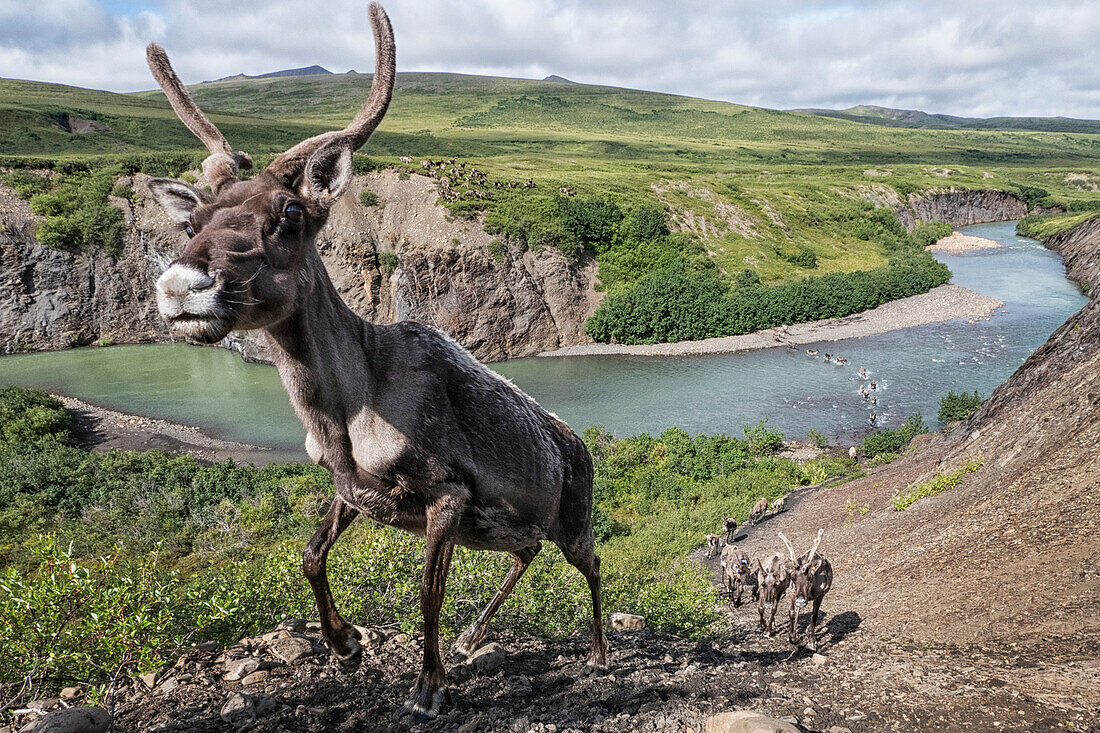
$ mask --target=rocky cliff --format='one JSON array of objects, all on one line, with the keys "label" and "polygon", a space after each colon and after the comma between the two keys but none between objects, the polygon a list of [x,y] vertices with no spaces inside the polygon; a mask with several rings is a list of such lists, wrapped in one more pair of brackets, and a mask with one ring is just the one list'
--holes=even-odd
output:
[{"label": "rocky cliff", "polygon": [[1016,220],[1038,211],[1029,210],[1025,203],[1011,193],[995,190],[946,189],[929,191],[922,194],[910,194],[906,199],[898,201],[894,208],[901,223],[911,230],[922,222],[941,221],[956,227],[986,222]]},{"label": "rocky cliff", "polygon": [[1027,205],[1013,194],[1001,190],[935,189],[902,197],[893,188],[883,185],[860,186],[860,195],[875,205],[892,208],[903,225],[911,231],[923,222],[945,222],[957,227],[980,223],[1013,220],[1044,211],[1038,208],[1029,209]]},{"label": "rocky cliff", "polygon": [[[380,171],[356,178],[352,191],[337,204],[317,243],[329,272],[347,303],[363,317],[377,323],[411,318],[438,325],[486,362],[519,357],[586,341],[583,322],[597,307],[594,262],[571,266],[555,248],[530,252],[516,245],[493,246],[479,221],[456,221],[438,203],[434,181],[416,174],[402,181],[395,171]],[[36,219],[27,204],[0,186],[0,352],[48,350],[88,344],[104,339],[116,343],[141,343],[169,338],[157,315],[152,294],[153,283],[185,241],[146,192],[142,175],[133,180],[137,201],[114,200],[126,215],[128,225],[123,255],[117,259],[59,252],[42,247],[34,239]],[[263,339],[256,334],[234,334],[224,343],[251,358],[264,360]],[[378,206],[364,207],[358,195],[367,186],[378,196]]]}]

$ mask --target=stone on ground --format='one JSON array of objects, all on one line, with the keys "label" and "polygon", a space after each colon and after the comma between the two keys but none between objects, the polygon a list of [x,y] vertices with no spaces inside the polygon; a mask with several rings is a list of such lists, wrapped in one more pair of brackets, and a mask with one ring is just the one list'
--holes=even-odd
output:
[{"label": "stone on ground", "polygon": [[801,733],[795,725],[763,715],[752,710],[740,710],[722,713],[710,717],[706,722],[705,733]]},{"label": "stone on ground", "polygon": [[640,630],[644,629],[646,625],[646,621],[643,616],[624,613],[613,613],[610,617],[610,624],[612,629],[619,630]]},{"label": "stone on ground", "polygon": [[485,673],[491,673],[496,671],[504,662],[506,655],[504,648],[498,643],[494,642],[490,642],[476,650],[466,659],[466,663],[472,665],[478,672]]},{"label": "stone on ground", "polygon": [[111,716],[103,708],[88,706],[80,706],[52,712],[32,722],[21,729],[19,733],[106,733],[111,725]]}]

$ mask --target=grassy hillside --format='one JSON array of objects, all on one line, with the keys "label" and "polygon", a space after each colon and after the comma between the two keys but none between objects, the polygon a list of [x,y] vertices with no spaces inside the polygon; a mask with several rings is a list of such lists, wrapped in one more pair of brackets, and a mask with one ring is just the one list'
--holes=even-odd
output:
[{"label": "grassy hillside", "polygon": [[[893,128],[804,113],[777,111],[666,94],[548,80],[530,80],[433,73],[399,73],[394,100],[386,119],[365,150],[376,162],[398,166],[401,155],[414,158],[409,170],[420,171],[420,159],[457,159],[488,174],[487,184],[534,180],[535,189],[486,188],[492,197],[448,203],[457,215],[486,210],[502,235],[524,240],[530,247],[558,246],[574,257],[584,248],[597,256],[606,290],[629,288],[648,272],[680,264],[729,284],[744,279],[744,270],[767,285],[887,266],[900,249],[889,222],[875,222],[863,196],[870,188],[903,196],[936,187],[1041,191],[1071,211],[1094,208],[1098,201],[1100,134],[1037,131]],[[160,91],[121,95],[52,85],[0,80],[0,150],[67,161],[85,156],[202,149],[172,113]],[[191,92],[235,146],[262,158],[312,133],[345,125],[366,97],[372,75],[351,73],[267,78],[232,78],[192,86]],[[624,220],[649,206],[662,209],[672,234],[637,236],[610,225],[593,241],[592,226],[576,221],[600,209],[599,202],[612,202]],[[80,133],[65,131],[72,117],[108,125],[109,129]],[[557,191],[568,188],[570,204]]]},{"label": "grassy hillside", "polygon": [[1100,133],[1100,121],[1060,117],[1010,117],[972,118],[910,110],[895,109],[871,105],[859,105],[841,110],[817,109],[793,110],[822,116],[871,124],[895,127],[943,129],[994,130],[1023,130],[1053,132]]}]

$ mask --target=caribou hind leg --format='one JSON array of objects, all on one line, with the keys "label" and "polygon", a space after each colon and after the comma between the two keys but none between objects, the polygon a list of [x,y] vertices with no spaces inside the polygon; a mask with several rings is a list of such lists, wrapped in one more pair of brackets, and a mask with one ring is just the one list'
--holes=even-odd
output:
[{"label": "caribou hind leg", "polygon": [[454,644],[454,650],[463,655],[469,655],[479,647],[487,632],[489,622],[509,595],[530,564],[541,549],[541,543],[514,552],[515,561],[501,587],[467,630],[461,634]]},{"label": "caribou hind leg", "polygon": [[336,496],[333,500],[321,525],[307,545],[303,554],[303,569],[315,595],[324,637],[341,666],[350,671],[358,667],[361,657],[358,632],[340,616],[336,608],[329,584],[326,570],[327,554],[340,535],[357,515],[358,511]]},{"label": "caribou hind leg", "polygon": [[587,540],[578,547],[574,546],[560,545],[566,560],[581,572],[588,583],[592,598],[593,611],[592,648],[588,661],[588,665],[597,669],[607,669],[607,645],[602,628],[601,589],[600,560],[594,551],[594,541],[589,528]]}]

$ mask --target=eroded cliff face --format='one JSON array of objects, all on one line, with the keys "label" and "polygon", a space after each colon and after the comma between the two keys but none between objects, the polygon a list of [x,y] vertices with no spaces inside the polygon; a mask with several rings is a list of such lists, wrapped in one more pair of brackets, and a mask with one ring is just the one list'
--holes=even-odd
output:
[{"label": "eroded cliff face", "polygon": [[957,227],[988,222],[1014,220],[1045,211],[1039,208],[1029,209],[1026,204],[1013,194],[999,190],[935,189],[902,197],[893,188],[883,185],[871,185],[859,188],[861,196],[875,205],[892,208],[903,225],[911,231],[924,222],[945,222]]},{"label": "eroded cliff face", "polygon": [[[597,305],[594,262],[572,267],[555,248],[531,252],[515,245],[498,247],[494,254],[480,221],[455,221],[438,204],[432,179],[415,175],[401,181],[395,171],[380,171],[356,178],[351,191],[338,203],[316,243],[332,279],[350,307],[367,320],[382,323],[411,318],[438,326],[487,362],[518,357],[588,341],[582,327]],[[0,349],[5,353],[68,348],[107,339],[115,343],[139,343],[169,339],[156,311],[153,287],[157,277],[183,246],[184,238],[147,193],[144,175],[132,181],[138,194],[136,204],[118,198],[114,203],[124,210],[128,224],[123,255],[118,259],[70,254],[47,249],[34,240],[36,217],[9,189],[0,187]],[[236,333],[223,343],[250,358],[266,360],[262,333]],[[377,207],[363,207],[358,194],[368,186],[380,199]]]},{"label": "eroded cliff face", "polygon": [[912,230],[922,222],[945,222],[957,227],[980,223],[1020,219],[1039,210],[1029,210],[1026,204],[1014,195],[1003,191],[987,190],[948,189],[930,191],[923,194],[910,194],[907,199],[898,201],[893,207],[903,225]]}]

